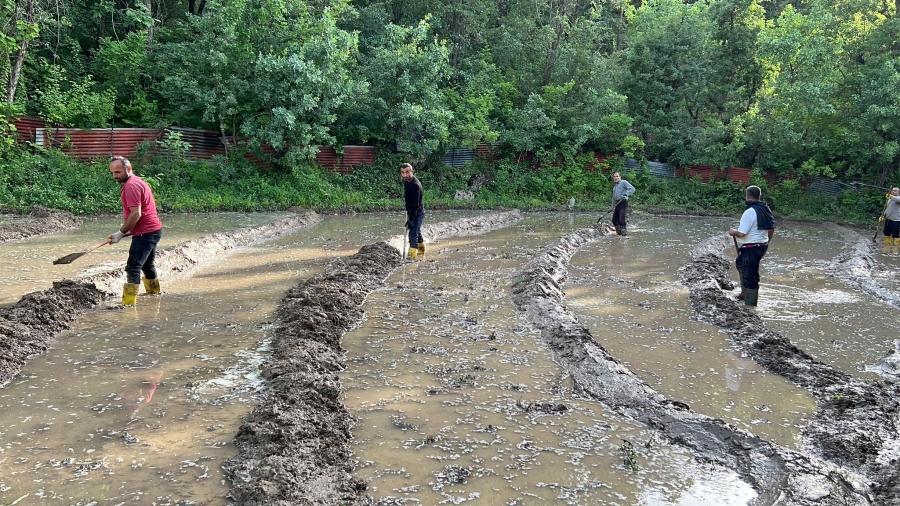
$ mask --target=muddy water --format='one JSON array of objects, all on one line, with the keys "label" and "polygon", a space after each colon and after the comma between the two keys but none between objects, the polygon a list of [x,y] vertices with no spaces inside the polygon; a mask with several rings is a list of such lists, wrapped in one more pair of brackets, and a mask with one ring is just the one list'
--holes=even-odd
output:
[{"label": "muddy water", "polygon": [[[221,264],[196,271],[190,279],[162,280],[163,297],[140,297],[136,309],[99,311],[82,316],[71,331],[59,335],[46,355],[30,360],[20,375],[0,391],[0,504],[7,504],[27,494],[26,504],[121,504],[173,504],[178,500],[206,504],[225,504],[229,489],[219,465],[237,452],[232,442],[242,415],[248,412],[258,399],[256,368],[265,357],[270,318],[283,293],[301,278],[317,273],[330,258],[355,253],[359,247],[384,238],[402,225],[394,215],[367,215],[354,217],[325,217],[319,224],[259,246],[243,249],[223,258]],[[464,215],[459,213],[431,213],[432,220],[456,219]],[[204,217],[197,217],[196,227],[213,227]]]},{"label": "muddy water", "polygon": [[[77,277],[82,274],[123,267],[127,257],[128,239],[117,245],[103,246],[69,264],[53,265],[52,261],[67,254],[82,251],[102,241],[121,224],[121,218],[117,216],[85,219],[81,228],[67,232],[0,244],[0,263],[3,267],[2,280],[4,284],[0,288],[0,306],[13,304],[26,293],[49,288],[54,280]],[[163,248],[210,233],[252,226],[286,216],[286,213],[211,213],[195,215],[162,215],[165,228],[159,247]]]},{"label": "muddy water", "polygon": [[[864,369],[893,349],[892,340],[896,338],[896,310],[853,288],[825,272],[826,265],[844,248],[843,238],[832,230],[817,226],[792,224],[780,227],[764,263],[771,280],[760,284],[760,314],[770,328],[782,334],[817,359],[846,372],[862,377],[876,377]],[[875,258],[884,265],[880,272],[894,276],[900,263],[900,258],[890,249],[885,255],[882,251]],[[884,287],[890,287],[892,280],[884,279]]]},{"label": "muddy water", "polygon": [[370,482],[369,493],[383,504],[457,504],[471,499],[486,504],[536,504],[538,500],[574,504],[745,504],[756,494],[730,472],[697,465],[685,450],[658,440],[649,431],[591,401],[577,397],[539,342],[540,336],[510,302],[509,289],[513,278],[537,251],[566,231],[590,224],[593,216],[539,215],[525,218],[518,225],[471,239],[449,240],[430,248],[427,261],[407,265],[388,279],[387,287],[371,295],[366,304],[367,321],[344,338],[349,368],[341,375],[346,389],[346,405],[359,420],[353,430],[355,458],[359,461],[358,475]]},{"label": "muddy water", "polygon": [[[569,266],[569,280],[564,287],[567,302],[600,343],[656,390],[690,405],[695,411],[724,420],[748,431],[788,447],[795,447],[797,437],[815,409],[814,398],[780,377],[762,373],[753,361],[734,351],[727,336],[714,327],[693,320],[687,288],[679,284],[677,270],[688,261],[691,247],[699,241],[731,227],[731,219],[679,218],[652,218],[636,228],[626,241],[616,237],[589,245],[574,256]],[[768,269],[762,276],[770,278]]]},{"label": "muddy water", "polygon": [[[713,327],[693,321],[685,287],[678,285],[676,270],[686,262],[690,247],[700,239],[722,232],[735,224],[733,220],[710,218],[655,217],[642,225],[626,240],[599,241],[580,251],[572,260],[566,287],[567,301],[602,344],[657,390],[688,403],[694,410],[718,418],[787,447],[795,447],[798,434],[816,408],[812,397],[779,377],[763,373],[753,362],[734,350],[729,339]],[[776,330],[817,359],[859,376],[870,376],[863,368],[886,354],[893,336],[890,318],[879,318],[880,313],[892,310],[825,273],[829,263],[844,247],[843,238],[832,230],[809,225],[782,224],[763,263],[758,313],[771,329]],[[737,287],[737,272],[731,273]]]}]

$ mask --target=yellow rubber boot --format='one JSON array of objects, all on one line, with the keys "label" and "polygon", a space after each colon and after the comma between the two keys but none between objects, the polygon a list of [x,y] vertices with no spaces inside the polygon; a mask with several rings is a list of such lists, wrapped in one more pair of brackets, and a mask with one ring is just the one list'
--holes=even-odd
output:
[{"label": "yellow rubber boot", "polygon": [[419,244],[418,242],[418,256],[420,257],[424,257],[425,253],[425,244],[424,242],[420,242]]},{"label": "yellow rubber boot", "polygon": [[408,252],[408,258],[412,260],[416,260],[417,258],[418,253],[418,249],[412,248],[410,248]]},{"label": "yellow rubber boot", "polygon": [[885,236],[884,239],[884,243],[885,245],[889,245],[893,242],[892,241],[891,237],[887,236]]},{"label": "yellow rubber boot", "polygon": [[135,305],[138,292],[140,285],[126,282],[123,287],[122,302],[123,305],[128,306]]},{"label": "yellow rubber boot", "polygon": [[161,292],[160,286],[158,278],[148,279],[145,277],[142,279],[145,290],[148,295],[153,295],[160,294]]},{"label": "yellow rubber boot", "polygon": [[900,238],[894,238],[893,241],[893,245],[896,246],[900,246]]}]

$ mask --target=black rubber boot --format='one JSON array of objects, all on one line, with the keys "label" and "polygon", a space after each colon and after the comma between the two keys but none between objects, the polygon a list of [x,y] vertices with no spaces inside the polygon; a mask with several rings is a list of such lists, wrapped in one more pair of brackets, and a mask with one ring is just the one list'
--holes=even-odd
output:
[{"label": "black rubber boot", "polygon": [[627,226],[624,225],[620,227],[621,231],[620,235],[625,236],[627,236]]},{"label": "black rubber boot", "polygon": [[759,289],[746,289],[745,294],[745,305],[750,306],[757,306],[758,298],[758,293]]},{"label": "black rubber boot", "polygon": [[614,230],[615,228],[616,235],[621,235],[621,227],[617,225],[614,225]]}]

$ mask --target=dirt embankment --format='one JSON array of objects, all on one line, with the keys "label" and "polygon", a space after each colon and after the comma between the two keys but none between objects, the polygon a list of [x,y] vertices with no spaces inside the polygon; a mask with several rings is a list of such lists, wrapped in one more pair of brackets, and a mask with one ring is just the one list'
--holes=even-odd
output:
[{"label": "dirt embankment", "polygon": [[[855,505],[870,504],[868,487],[856,473],[814,456],[786,449],[715,419],[694,412],[683,402],[667,398],[654,390],[611,355],[603,347],[564,305],[564,294],[559,286],[565,278],[569,260],[580,247],[611,234],[611,229],[606,226],[598,229],[580,229],[559,239],[526,266],[514,286],[514,303],[527,312],[530,320],[541,332],[542,338],[558,363],[573,379],[577,387],[585,394],[606,404],[616,411],[652,427],[673,442],[691,449],[699,458],[734,470],[752,485],[759,494],[754,504],[767,505],[824,505],[828,504]],[[686,268],[688,278],[704,276],[691,274],[704,266]],[[714,300],[711,311],[720,309]]]},{"label": "dirt embankment", "polygon": [[[692,306],[699,319],[717,326],[729,334],[736,346],[769,372],[778,374],[809,391],[817,400],[818,409],[813,419],[803,432],[804,442],[811,452],[833,463],[862,474],[869,485],[873,504],[900,504],[900,460],[900,386],[894,381],[872,381],[856,378],[814,359],[783,336],[769,329],[757,314],[723,292],[721,288],[731,288],[732,283],[728,281],[731,265],[721,254],[729,244],[726,237],[715,237],[695,248],[692,261],[680,271],[683,282],[689,287]],[[869,246],[854,241],[836,261],[837,265],[858,266],[847,270],[848,282],[859,288],[877,284],[873,279],[865,280],[860,266],[870,265]]]},{"label": "dirt embankment", "polygon": [[0,243],[42,235],[55,233],[66,230],[77,228],[82,225],[82,220],[69,212],[49,209],[41,206],[33,206],[28,213],[28,218],[20,223],[12,223],[0,226]]},{"label": "dirt embankment", "polygon": [[[45,352],[51,340],[60,332],[70,327],[78,315],[100,306],[107,297],[120,292],[124,277],[124,269],[115,269],[74,280],[65,280],[54,283],[52,288],[27,294],[12,307],[0,309],[0,386],[4,386],[20,371],[28,358]],[[157,259],[160,280],[183,276],[192,269],[207,263],[227,251],[242,246],[271,239],[276,236],[315,223],[321,219],[315,212],[306,212],[250,228],[224,233],[213,234],[168,248],[159,252]]]},{"label": "dirt embankment", "polygon": [[[262,375],[267,381],[267,397],[245,420],[236,438],[241,453],[223,465],[232,481],[231,496],[240,505],[305,505],[368,504],[363,492],[367,484],[354,476],[349,443],[352,418],[341,401],[341,386],[338,373],[344,369],[344,351],[340,344],[343,335],[359,323],[363,316],[362,305],[369,293],[377,289],[402,261],[399,251],[404,238],[397,236],[388,241],[365,246],[352,256],[333,261],[323,273],[300,283],[290,290],[280,305],[271,358],[262,368]],[[479,234],[509,225],[522,218],[518,210],[422,227],[428,242],[452,236]]]}]

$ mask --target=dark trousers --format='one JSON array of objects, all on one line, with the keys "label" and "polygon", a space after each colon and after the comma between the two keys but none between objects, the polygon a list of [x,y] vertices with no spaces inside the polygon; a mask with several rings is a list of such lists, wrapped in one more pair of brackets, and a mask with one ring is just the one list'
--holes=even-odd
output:
[{"label": "dark trousers", "polygon": [[419,243],[424,243],[424,238],[421,233],[421,229],[425,215],[424,208],[416,212],[415,216],[411,216],[411,213],[408,213],[409,220],[412,224],[408,232],[409,242],[412,248],[417,248]]},{"label": "dark trousers", "polygon": [[738,251],[738,255],[735,262],[737,268],[741,275],[743,286],[747,289],[758,289],[760,280],[759,269],[761,259],[766,255],[768,245],[758,245],[760,246],[748,247],[742,246]]},{"label": "dark trousers", "polygon": [[621,200],[615,208],[613,212],[612,222],[614,226],[626,227],[626,219],[628,207],[628,200]]},{"label": "dark trousers", "polygon": [[162,230],[157,231],[132,237],[128,258],[125,269],[127,282],[133,284],[139,284],[141,281],[141,272],[148,279],[157,279],[157,274],[155,263],[155,257],[157,245],[162,237]]},{"label": "dark trousers", "polygon": [[900,221],[889,220],[886,218],[883,233],[885,237],[889,237],[896,238],[900,237]]}]

